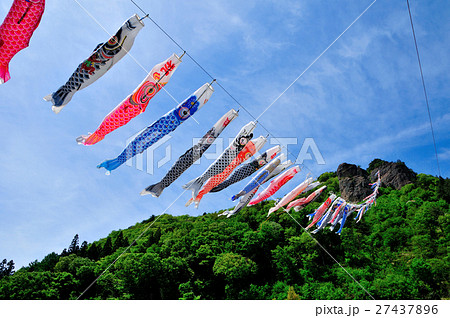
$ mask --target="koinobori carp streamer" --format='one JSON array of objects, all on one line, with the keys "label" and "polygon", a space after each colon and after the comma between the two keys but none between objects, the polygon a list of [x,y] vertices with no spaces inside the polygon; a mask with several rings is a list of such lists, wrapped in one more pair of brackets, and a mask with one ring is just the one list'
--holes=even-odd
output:
[{"label": "koinobori carp streamer", "polygon": [[[233,201],[251,192],[254,188],[258,187],[268,178],[270,173],[280,164],[284,157],[283,155],[276,157],[278,158],[277,162],[265,168],[252,179],[240,192],[232,196],[231,199]],[[276,146],[266,151],[263,155],[267,157],[268,154],[273,153],[271,158],[275,157],[278,152],[281,151],[281,146]]]},{"label": "koinobori carp streamer", "polygon": [[272,172],[280,165],[282,160],[284,160],[285,156],[286,155],[282,154],[275,158],[262,168],[252,180],[245,186],[243,190],[233,197],[234,198],[240,197],[239,201],[232,211],[226,211],[218,215],[220,216],[225,215],[228,217],[230,217],[238,212],[249,203],[252,198],[256,193],[261,185],[269,179]]},{"label": "koinobori carp streamer", "polygon": [[320,220],[331,205],[336,198],[336,195],[334,194],[333,193],[330,197],[315,210],[312,221],[306,228],[307,229],[311,228],[314,225]]},{"label": "koinobori carp streamer", "polygon": [[199,203],[204,195],[208,193],[214,187],[219,184],[227,178],[238,165],[247,160],[252,156],[258,151],[260,150],[267,140],[265,137],[261,136],[249,141],[236,157],[221,173],[210,178],[209,179],[195,198],[191,198],[186,204],[186,206],[190,205],[193,202],[195,202],[195,207],[198,208]]},{"label": "koinobori carp streamer", "polygon": [[79,65],[68,81],[55,92],[44,97],[44,100],[53,102],[52,110],[58,114],[64,106],[68,104],[76,92],[90,85],[96,81],[108,71],[121,59],[126,55],[131,48],[138,33],[142,29],[144,25],[137,15],[134,15],[124,23],[114,36],[113,36],[105,43],[98,44],[91,55]]},{"label": "koinobori carp streamer", "polygon": [[213,143],[221,133],[238,115],[238,111],[231,109],[217,121],[215,125],[200,139],[198,143],[188,150],[176,161],[168,172],[161,180],[161,181],[148,187],[140,193],[144,195],[150,194],[155,197],[159,197],[165,188],[171,184],[185,171],[196,162]]},{"label": "koinobori carp streamer", "polygon": [[298,165],[293,167],[292,167],[279,176],[271,181],[268,187],[258,194],[258,196],[250,201],[248,205],[249,206],[255,205],[256,204],[268,198],[274,194],[284,185],[296,175],[301,170],[299,166]]},{"label": "koinobori carp streamer", "polygon": [[132,119],[145,111],[150,101],[162,87],[166,85],[175,71],[181,61],[181,59],[175,54],[174,54],[166,60],[156,65],[137,88],[129,95],[115,108],[106,116],[98,128],[93,134],[83,135],[77,138],[78,144],[92,145],[102,140],[106,135],[120,127],[125,125]]},{"label": "koinobori carp streamer", "polygon": [[281,146],[278,145],[269,149],[255,159],[248,163],[242,165],[235,169],[231,175],[223,182],[217,186],[212,189],[211,192],[217,192],[222,190],[233,184],[238,182],[248,177],[254,173],[259,169],[265,165],[277,155],[281,150]]},{"label": "koinobori carp streamer", "polygon": [[45,0],[14,0],[12,6],[0,28],[0,85],[6,82],[10,79],[9,64],[11,60],[18,52],[27,47],[34,32],[39,25],[45,8]]},{"label": "koinobori carp streamer", "polygon": [[192,199],[194,199],[198,194],[204,182],[206,182],[209,178],[219,174],[224,171],[227,166],[234,160],[239,153],[253,136],[253,133],[252,133],[256,126],[256,122],[250,122],[243,127],[241,129],[234,139],[229,145],[222,153],[207,169],[202,175],[184,185],[183,188],[187,190],[190,189],[192,192]]},{"label": "koinobori carp streamer", "polygon": [[306,188],[313,182],[313,178],[307,178],[307,179],[292,190],[281,199],[274,207],[270,208],[267,216],[276,211],[290,202],[297,196],[305,191]]},{"label": "koinobori carp streamer", "polygon": [[206,83],[179,105],[167,113],[165,115],[143,130],[134,138],[117,158],[111,160],[107,160],[100,164],[97,168],[104,168],[109,171],[111,171],[117,168],[131,158],[138,154],[143,152],[152,145],[169,133],[175,130],[180,125],[189,118],[205,104],[210,98],[214,90],[210,84]]},{"label": "koinobori carp streamer", "polygon": [[289,203],[286,209],[284,210],[288,211],[292,208],[294,208],[294,210],[298,212],[301,208],[303,208],[314,201],[314,200],[320,196],[323,191],[328,187],[326,186],[322,186],[322,187],[318,189],[311,193],[308,197],[295,200]]}]

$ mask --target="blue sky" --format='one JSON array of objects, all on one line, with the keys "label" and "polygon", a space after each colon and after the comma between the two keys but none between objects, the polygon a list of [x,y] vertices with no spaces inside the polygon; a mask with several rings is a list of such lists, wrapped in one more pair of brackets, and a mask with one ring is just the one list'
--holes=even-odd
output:
[{"label": "blue sky", "polygon": [[[41,24],[32,37],[30,47],[18,53],[10,63],[11,80],[0,87],[0,124],[2,155],[0,163],[0,258],[13,259],[18,267],[67,247],[77,232],[82,240],[91,242],[163,211],[179,196],[183,184],[202,173],[212,161],[204,160],[192,167],[158,198],[138,196],[143,188],[160,180],[174,161],[192,145],[192,137],[201,137],[228,109],[240,107],[216,85],[212,99],[194,116],[197,121],[189,120],[171,134],[172,160],[151,175],[125,164],[108,176],[95,165],[117,156],[124,148],[126,140],[178,104],[162,90],[151,101],[145,112],[92,147],[79,146],[74,140],[79,135],[94,131],[105,115],[126,97],[147,74],[130,56],[126,56],[98,81],[76,94],[70,103],[56,116],[51,110],[51,104],[41,100],[65,82],[82,60],[89,56],[96,45],[110,37],[73,0],[48,2]],[[327,164],[319,166],[314,159],[303,162],[317,176],[322,172],[334,171],[341,162],[356,163],[366,168],[371,159],[402,160],[415,171],[437,175],[435,157],[407,9],[405,1],[378,0],[259,120],[275,137],[308,138],[313,138]],[[256,117],[273,102],[350,23],[367,8],[372,1],[315,1],[215,1],[137,1],[140,5],[250,112]],[[442,175],[448,178],[450,155],[449,68],[450,4],[444,1],[422,2],[412,0],[411,4],[434,125]],[[174,53],[183,53],[148,18],[130,53],[148,70]],[[130,1],[110,1],[106,7],[102,1],[77,0],[112,34],[134,13],[142,15]],[[181,102],[209,79],[186,55],[165,89]],[[245,181],[221,192],[204,196],[199,209],[183,207],[190,195],[186,193],[168,209],[166,213],[195,215],[232,207],[229,197],[245,185]],[[241,127],[252,119],[244,110],[221,135],[225,138],[233,137]],[[282,196],[306,177],[305,169],[276,195]],[[0,3],[0,20],[8,13],[12,0]],[[156,161],[163,158],[165,146],[154,151]],[[289,152],[296,155],[302,146],[289,145]],[[258,126],[255,135],[266,135],[266,131]],[[214,153],[214,146],[207,152]]]}]

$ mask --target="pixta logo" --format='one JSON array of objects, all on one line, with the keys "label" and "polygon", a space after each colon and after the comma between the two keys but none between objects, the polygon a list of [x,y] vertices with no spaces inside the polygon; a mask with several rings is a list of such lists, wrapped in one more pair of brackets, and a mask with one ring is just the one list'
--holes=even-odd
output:
[{"label": "pixta logo", "polygon": [[[310,165],[314,164],[321,165],[325,165],[326,163],[314,139],[315,138],[304,138],[302,141],[295,137],[277,137],[268,139],[264,148],[252,157],[256,158],[269,148],[271,148],[266,146],[281,145],[281,153],[296,164],[301,164]],[[147,173],[153,175],[156,170],[164,167],[168,171],[178,158],[174,158],[172,139],[168,134],[145,151],[128,160],[126,165]],[[197,165],[203,164],[205,161],[211,163],[218,158],[235,138],[217,138],[204,154],[192,164]],[[193,138],[190,147],[197,145],[201,138]],[[135,137],[134,135],[127,140],[127,146]],[[181,154],[178,150],[176,154]]]}]

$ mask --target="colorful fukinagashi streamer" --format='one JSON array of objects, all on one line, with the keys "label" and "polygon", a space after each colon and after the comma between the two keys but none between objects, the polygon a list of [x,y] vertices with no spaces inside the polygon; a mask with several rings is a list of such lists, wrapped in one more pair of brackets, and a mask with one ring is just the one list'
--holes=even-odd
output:
[{"label": "colorful fukinagashi streamer", "polygon": [[256,198],[252,199],[247,206],[251,206],[256,204],[270,197],[274,194],[284,185],[290,180],[299,172],[301,171],[300,167],[298,165],[293,167],[292,167],[288,170],[271,181],[268,187],[258,194]]},{"label": "colorful fukinagashi streamer", "polygon": [[280,166],[282,159],[283,161],[286,155],[282,154],[275,158],[262,168],[257,174],[244,188],[239,194],[240,199],[238,203],[232,211],[225,211],[218,216],[227,215],[228,218],[237,213],[250,202],[250,201],[256,193],[261,185],[265,183],[269,179],[271,174],[276,168]]},{"label": "colorful fukinagashi streamer", "polygon": [[338,220],[341,219],[343,212],[348,203],[344,200],[342,199],[340,200],[344,202],[340,202],[339,205],[333,215],[331,219],[328,223],[333,224]]},{"label": "colorful fukinagashi streamer", "polygon": [[268,150],[250,162],[242,165],[235,169],[231,175],[223,182],[211,190],[211,192],[217,192],[222,190],[233,184],[242,180],[246,178],[254,173],[266,164],[276,156],[281,150],[281,146],[277,146],[273,147]]},{"label": "colorful fukinagashi streamer", "polygon": [[209,178],[201,190],[195,198],[191,198],[185,205],[188,206],[194,202],[197,209],[199,204],[199,203],[204,195],[208,193],[213,188],[217,185],[224,181],[232,172],[235,168],[243,162],[247,160],[263,147],[268,138],[261,136],[247,142],[245,146],[227,167],[219,174]]},{"label": "colorful fukinagashi streamer", "polygon": [[334,200],[333,202],[329,207],[326,213],[321,215],[318,210],[308,216],[310,219],[314,217],[313,221],[307,228],[312,227],[315,223],[317,228],[312,233],[314,234],[325,228],[330,223],[330,229],[332,232],[339,223],[340,226],[336,234],[340,235],[348,218],[353,212],[358,211],[358,213],[354,220],[358,219],[357,223],[360,221],[363,215],[375,202],[381,182],[381,178],[379,172],[377,172],[378,178],[375,183],[371,184],[373,191],[370,195],[363,199],[363,203],[359,204],[349,203],[341,198],[335,198],[334,194],[322,205],[328,204],[330,199]]},{"label": "colorful fukinagashi streamer", "polygon": [[285,210],[288,211],[292,208],[297,212],[306,206],[311,203],[320,196],[323,191],[328,187],[324,186],[320,188],[311,193],[308,197],[295,200],[289,203],[289,204]]},{"label": "colorful fukinagashi streamer", "polygon": [[317,223],[324,214],[328,209],[336,198],[336,196],[335,194],[331,194],[324,203],[323,203],[315,210],[313,219],[311,223],[305,228],[306,230],[310,228]]},{"label": "colorful fukinagashi streamer", "polygon": [[333,230],[335,226],[339,223],[340,223],[340,227],[336,233],[336,234],[340,235],[341,234],[344,227],[347,219],[350,215],[352,213],[361,207],[361,205],[351,204],[350,203],[346,205],[342,214],[342,217],[335,221],[335,224],[332,224],[332,226],[329,230]]},{"label": "colorful fukinagashi streamer", "polygon": [[358,209],[358,213],[355,218],[355,221],[357,218],[357,223],[361,220],[366,211],[376,203],[376,199],[379,191],[379,187],[381,186],[381,180],[380,171],[378,171],[377,174],[377,180],[375,183],[369,184],[371,185],[373,190],[372,194],[371,194],[363,200],[362,206]]},{"label": "colorful fukinagashi streamer", "polygon": [[[346,204],[345,200],[339,197],[335,198],[333,202],[326,212],[320,219],[316,224],[317,228],[313,231],[311,232],[314,234],[326,227],[329,223],[333,216],[335,212],[339,210]],[[313,213],[307,216],[311,220],[313,217],[315,213]]]},{"label": "colorful fukinagashi streamer", "polygon": [[20,51],[28,46],[33,33],[39,25],[45,8],[45,0],[14,0],[10,10],[0,28],[0,85],[6,82],[10,79],[9,64],[12,58]]},{"label": "colorful fukinagashi streamer", "polygon": [[166,85],[177,68],[182,59],[175,54],[174,53],[171,57],[153,67],[153,68],[139,86],[106,116],[98,128],[93,134],[83,135],[77,138],[76,140],[79,144],[88,145],[92,145],[104,139],[105,136],[118,128],[127,124],[132,119],[145,111],[150,101],[162,87]]},{"label": "colorful fukinagashi streamer", "polygon": [[224,115],[218,121],[201,139],[197,144],[185,152],[173,165],[161,181],[148,187],[140,193],[144,195],[150,194],[155,197],[159,197],[165,188],[171,184],[185,171],[195,162],[200,158],[203,154],[212,144],[220,134],[229,124],[233,120],[238,116],[238,111],[231,109]]},{"label": "colorful fukinagashi streamer", "polygon": [[230,164],[253,136],[253,133],[252,133],[256,126],[256,122],[250,122],[243,127],[241,129],[234,139],[218,158],[212,163],[202,175],[184,185],[183,188],[187,190],[190,189],[192,192],[192,199],[196,198],[204,183],[210,178],[223,172],[227,166],[231,165]]},{"label": "colorful fukinagashi streamer", "polygon": [[275,212],[279,209],[287,204],[292,201],[295,197],[304,192],[307,187],[313,182],[313,178],[307,178],[307,179],[292,190],[281,199],[274,207],[270,208],[267,216],[270,216],[271,213]]},{"label": "colorful fukinagashi streamer", "polygon": [[169,133],[175,130],[180,125],[189,118],[205,104],[210,98],[214,90],[210,84],[206,83],[178,106],[167,113],[162,117],[140,132],[135,138],[123,151],[117,158],[111,160],[107,160],[100,164],[97,168],[104,168],[109,171],[111,171],[117,168],[129,159],[142,152]]},{"label": "colorful fukinagashi streamer", "polygon": [[76,92],[90,85],[100,78],[108,71],[121,59],[129,52],[139,31],[145,26],[136,14],[124,23],[114,36],[113,36],[105,43],[98,44],[91,55],[79,65],[68,81],[55,92],[44,97],[44,100],[53,102],[52,110],[58,114],[64,106],[68,104]]}]

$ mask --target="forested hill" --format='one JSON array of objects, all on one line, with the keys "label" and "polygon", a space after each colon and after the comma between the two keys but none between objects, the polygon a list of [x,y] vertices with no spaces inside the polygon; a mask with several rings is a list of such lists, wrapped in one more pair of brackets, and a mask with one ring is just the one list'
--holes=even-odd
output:
[{"label": "forested hill", "polygon": [[376,205],[367,212],[359,224],[350,218],[340,236],[326,229],[312,236],[376,299],[441,299],[450,297],[449,223],[450,180],[412,172],[402,162],[390,163],[377,159],[365,170],[353,165],[342,164],[336,173],[330,172],[322,174],[318,179],[329,187],[319,199],[299,212],[284,213],[275,213],[266,221],[268,209],[274,205],[273,201],[264,202],[243,210],[232,218],[218,217],[219,212],[195,217],[164,215],[158,218],[154,216],[125,230],[114,231],[107,237],[89,244],[85,241],[80,248],[77,234],[68,249],[59,254],[53,253],[15,272],[2,273],[0,277],[0,299],[75,299],[147,228],[146,232],[137,241],[84,295],[82,299],[370,299],[367,295],[296,222],[304,227],[309,223],[306,215],[313,212],[326,198],[329,192],[357,199],[367,192],[368,183],[378,169],[382,172],[382,185]]}]

